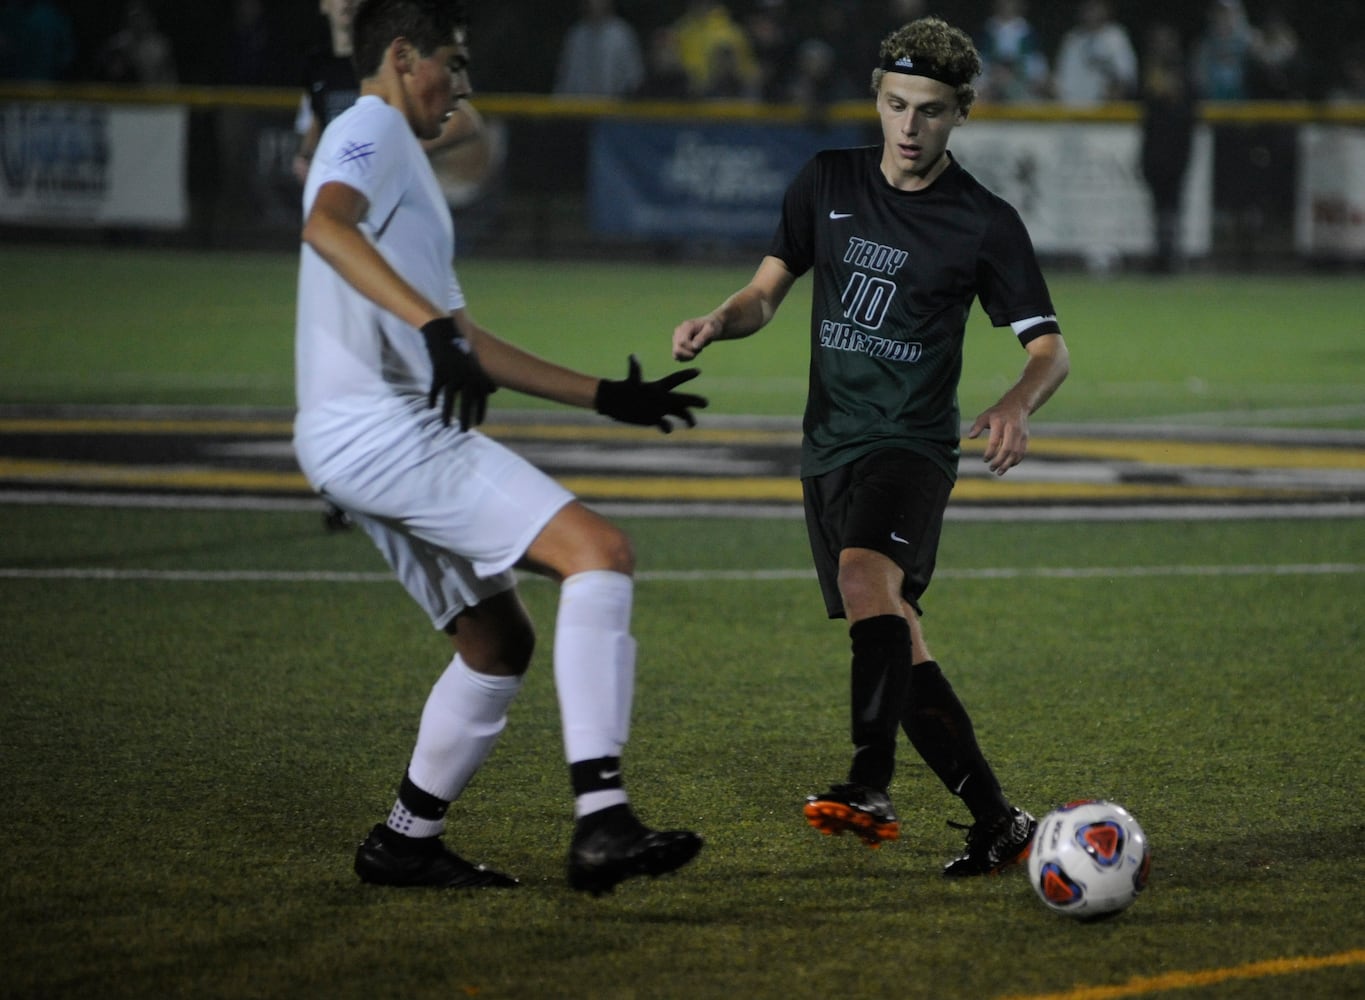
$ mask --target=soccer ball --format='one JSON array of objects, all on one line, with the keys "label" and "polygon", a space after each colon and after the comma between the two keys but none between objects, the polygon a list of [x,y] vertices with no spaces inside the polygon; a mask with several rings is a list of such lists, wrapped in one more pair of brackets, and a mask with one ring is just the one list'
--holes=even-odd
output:
[{"label": "soccer ball", "polygon": [[1056,912],[1085,920],[1112,916],[1127,908],[1147,885],[1150,867],[1150,850],[1146,835],[1132,814],[1118,804],[1102,800],[1080,800],[1047,813],[1038,826],[1027,863],[1030,882],[1045,905]]}]

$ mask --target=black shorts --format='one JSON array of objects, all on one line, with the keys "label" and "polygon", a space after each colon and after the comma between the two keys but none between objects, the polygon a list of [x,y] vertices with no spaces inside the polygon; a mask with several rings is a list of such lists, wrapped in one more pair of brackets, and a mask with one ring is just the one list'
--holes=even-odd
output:
[{"label": "black shorts", "polygon": [[866,548],[889,556],[904,572],[902,595],[920,613],[918,601],[928,586],[934,570],[944,514],[954,484],[934,461],[904,449],[885,449],[872,453],[830,472],[802,480],[807,529],[816,570],[830,619],[845,616],[838,584],[839,554],[845,548]]}]

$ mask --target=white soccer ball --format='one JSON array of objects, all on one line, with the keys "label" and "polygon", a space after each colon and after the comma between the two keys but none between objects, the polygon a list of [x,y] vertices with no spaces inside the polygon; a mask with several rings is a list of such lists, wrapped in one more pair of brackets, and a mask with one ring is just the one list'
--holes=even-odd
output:
[{"label": "white soccer ball", "polygon": [[1150,850],[1146,835],[1133,815],[1120,805],[1104,800],[1081,800],[1059,808],[1047,814],[1038,825],[1027,864],[1031,884],[1045,905],[1056,912],[1084,920],[1113,916],[1130,906],[1147,885],[1150,868]]}]

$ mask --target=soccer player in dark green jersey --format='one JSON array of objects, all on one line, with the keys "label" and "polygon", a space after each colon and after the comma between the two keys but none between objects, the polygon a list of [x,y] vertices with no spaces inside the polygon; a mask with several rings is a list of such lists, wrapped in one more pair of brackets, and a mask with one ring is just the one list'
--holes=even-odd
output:
[{"label": "soccer player in dark green jersey", "polygon": [[957,399],[967,314],[977,298],[995,326],[1010,326],[1028,355],[1021,375],[1009,391],[973,420],[968,437],[987,436],[983,461],[1000,476],[1026,457],[1030,417],[1055,391],[1069,372],[1068,352],[1028,233],[1014,208],[976,181],[947,151],[951,133],[970,113],[981,62],[968,36],[939,19],[923,17],[886,36],[872,80],[883,140],[880,146],[823,151],[808,162],[788,190],[772,245],[749,283],[708,314],[681,322],[673,333],[674,357],[690,361],[713,341],[748,337],[768,323],[799,276],[813,270],[810,382],[804,421],[801,471],[810,543],[828,615],[849,621],[853,758],[847,779],[805,802],[807,822],[824,833],[853,832],[873,847],[900,835],[889,794],[899,728],[943,783],[972,813],[965,851],[943,869],[949,877],[995,872],[1026,857],[1036,821],[1006,798],[975,737],[971,720],[925,643],[919,601],[933,573],[945,507],[957,473],[961,421]]}]

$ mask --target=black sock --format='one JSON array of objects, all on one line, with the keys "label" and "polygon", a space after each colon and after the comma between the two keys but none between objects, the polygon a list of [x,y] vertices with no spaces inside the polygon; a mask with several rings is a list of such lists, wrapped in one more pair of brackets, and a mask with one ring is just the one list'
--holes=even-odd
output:
[{"label": "black sock", "polygon": [[949,790],[961,798],[976,820],[1008,811],[1008,803],[990,766],[979,748],[969,716],[935,660],[913,665],[910,671],[910,691],[902,722],[903,729],[918,753]]},{"label": "black sock", "polygon": [[851,676],[851,735],[855,751],[848,781],[882,790],[888,789],[894,772],[897,728],[903,713],[910,679],[911,635],[908,622],[900,615],[882,615],[856,622],[849,629],[852,651]]},{"label": "black sock", "polygon": [[386,824],[381,827],[380,837],[388,846],[397,851],[411,850],[425,845],[434,840],[434,834],[414,833],[414,828],[420,829],[443,820],[450,804],[418,787],[406,773],[401,784],[396,802]]},{"label": "black sock", "polygon": [[570,775],[572,790],[575,797],[592,792],[623,788],[621,760],[618,756],[604,757],[577,761],[570,764]]}]

